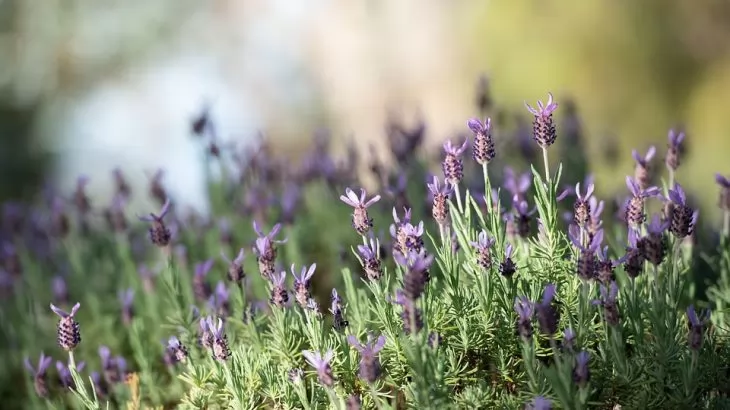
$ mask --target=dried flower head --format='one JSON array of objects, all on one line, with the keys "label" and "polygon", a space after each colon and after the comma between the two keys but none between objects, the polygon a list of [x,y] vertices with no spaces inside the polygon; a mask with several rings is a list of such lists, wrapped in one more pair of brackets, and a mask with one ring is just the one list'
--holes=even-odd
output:
[{"label": "dried flower head", "polygon": [[300,306],[306,308],[311,297],[309,288],[311,279],[316,269],[316,264],[313,264],[308,267],[303,265],[300,275],[297,275],[294,264],[292,264],[291,269],[292,274],[295,280],[294,282],[295,292],[295,298]]},{"label": "dried flower head", "polygon": [[652,172],[651,162],[656,153],[656,149],[654,146],[650,146],[646,154],[642,157],[636,150],[632,150],[632,156],[636,163],[634,177],[639,188],[641,189],[645,189],[649,187],[651,180],[651,170]]},{"label": "dried flower head", "polygon": [[473,118],[466,123],[474,134],[473,157],[476,162],[481,165],[488,164],[495,156],[495,147],[491,132],[491,118],[486,118],[483,123],[479,119]]},{"label": "dried flower head", "polygon": [[383,272],[380,255],[380,245],[378,240],[371,237],[367,245],[358,245],[357,249],[359,254],[358,258],[363,268],[368,279],[372,281],[377,281],[382,276]]},{"label": "dried flower head", "polygon": [[695,228],[697,221],[699,212],[693,209],[687,205],[687,199],[684,191],[680,185],[675,183],[674,188],[669,190],[668,195],[672,204],[671,209],[671,217],[670,232],[676,237],[682,239],[692,234]]},{"label": "dried flower head", "polygon": [[449,205],[448,201],[451,195],[454,190],[454,186],[446,180],[442,186],[437,177],[433,176],[432,183],[428,183],[427,186],[430,192],[433,196],[433,200],[432,215],[434,219],[439,225],[444,226],[448,225],[449,211]]},{"label": "dried flower head", "polygon": [[373,220],[368,216],[367,208],[380,200],[380,195],[377,195],[366,201],[366,192],[363,188],[359,191],[361,192],[359,199],[353,190],[348,187],[345,191],[345,195],[340,196],[340,200],[354,208],[352,216],[352,225],[356,232],[362,236],[366,235],[373,226]]},{"label": "dried flower head", "polygon": [[334,357],[334,352],[330,349],[323,355],[320,353],[306,350],[302,352],[303,355],[307,361],[316,371],[318,375],[318,379],[321,384],[327,387],[331,387],[334,386],[335,380],[332,372],[331,363]]},{"label": "dried flower head", "polygon": [[379,353],[385,345],[386,340],[384,336],[380,336],[374,340],[372,335],[368,335],[368,339],[365,344],[361,343],[354,335],[350,335],[347,339],[350,345],[352,345],[361,355],[361,360],[359,364],[359,377],[363,380],[369,383],[373,383],[380,377],[381,369],[379,358]]},{"label": "dried flower head", "polygon": [[80,307],[80,303],[76,303],[71,310],[69,314],[52,304],[50,306],[51,310],[61,318],[58,324],[57,331],[57,341],[60,347],[67,351],[73,350],[81,341],[81,337],[79,323],[74,320],[74,317]]},{"label": "dried flower head", "polygon": [[33,377],[35,391],[39,397],[44,398],[48,397],[47,377],[46,372],[52,361],[52,358],[41,352],[37,367],[38,368],[33,367],[28,357],[24,359],[25,368],[30,372]]},{"label": "dried flower head", "polygon": [[490,270],[492,265],[491,248],[495,244],[495,240],[488,236],[487,232],[481,231],[479,234],[476,242],[470,242],[471,246],[476,247],[477,255],[477,265],[486,270]]},{"label": "dried flower head", "polygon": [[160,247],[165,247],[170,243],[171,233],[164,223],[163,219],[169,211],[171,202],[167,198],[158,216],[157,214],[151,213],[147,216],[137,217],[142,221],[149,222],[153,225],[149,229],[149,235],[152,243]]},{"label": "dried flower head", "polygon": [[559,313],[553,304],[553,300],[556,293],[556,286],[553,284],[548,284],[545,288],[543,293],[542,300],[534,305],[538,322],[542,333],[553,336],[557,332],[559,319],[560,318]]},{"label": "dried flower head", "polygon": [[466,149],[469,141],[467,137],[461,146],[451,144],[451,140],[444,143],[443,147],[446,154],[443,162],[442,163],[442,167],[445,178],[445,182],[454,185],[459,184],[463,178],[463,163],[461,156]]},{"label": "dried flower head", "polygon": [[553,101],[553,95],[549,92],[547,104],[545,104],[541,101],[537,102],[537,109],[533,108],[525,102],[524,104],[528,111],[533,114],[533,138],[542,148],[546,148],[554,143],[557,137],[555,127],[552,116],[554,111],[558,108],[558,104]]}]

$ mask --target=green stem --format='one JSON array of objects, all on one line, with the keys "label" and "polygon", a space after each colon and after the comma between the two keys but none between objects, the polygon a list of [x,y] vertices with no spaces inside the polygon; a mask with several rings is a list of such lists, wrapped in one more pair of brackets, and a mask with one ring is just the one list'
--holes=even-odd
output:
[{"label": "green stem", "polygon": [[73,351],[71,350],[68,351],[69,359],[69,368],[75,371],[77,370],[77,368]]},{"label": "green stem", "polygon": [[723,238],[727,239],[730,235],[730,211],[726,210],[723,213],[723,228],[722,232],[723,234]]},{"label": "green stem", "polygon": [[542,147],[543,158],[544,164],[546,181],[546,185],[550,185],[549,184],[551,180],[549,169],[549,165],[547,147]]},{"label": "green stem", "polygon": [[457,205],[458,211],[459,209],[460,214],[464,214],[461,197],[459,184],[457,183],[458,184],[454,184],[454,193],[456,197]]}]

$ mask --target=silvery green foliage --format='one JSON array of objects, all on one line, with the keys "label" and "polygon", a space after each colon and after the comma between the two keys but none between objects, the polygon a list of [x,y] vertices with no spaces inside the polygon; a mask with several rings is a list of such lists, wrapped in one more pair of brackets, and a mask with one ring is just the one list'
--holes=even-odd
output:
[{"label": "silvery green foliage", "polygon": [[[64,353],[54,345],[55,320],[46,307],[49,298],[64,310],[70,294],[84,306],[74,318],[83,330],[83,341],[74,347],[64,388],[48,374],[31,373],[24,398],[43,406],[33,391],[46,386],[49,400],[81,408],[177,406],[181,408],[290,409],[361,408],[511,408],[718,408],[727,403],[728,368],[727,317],[721,310],[730,304],[730,261],[727,248],[728,229],[722,234],[721,251],[706,257],[721,279],[708,293],[715,305],[711,314],[690,292],[691,274],[698,272],[695,245],[668,232],[671,210],[630,226],[611,226],[590,183],[576,190],[576,202],[566,206],[562,165],[551,172],[546,151],[555,136],[546,134],[543,161],[517,181],[510,169],[506,195],[500,195],[497,173],[464,157],[463,176],[431,191],[448,203],[435,221],[431,203],[396,210],[375,192],[344,190],[355,186],[346,165],[336,167],[318,142],[303,170],[302,202],[294,223],[277,224],[268,191],[283,197],[290,184],[280,182],[273,159],[259,159],[252,179],[242,184],[210,183],[215,212],[226,219],[224,242],[210,221],[186,218],[168,200],[165,209],[170,244],[149,240],[148,226],[139,225],[125,235],[103,231],[54,240],[54,250],[68,262],[70,272],[63,272],[67,292],[54,292],[49,266],[36,249],[5,246],[5,267],[24,267],[26,281],[11,282],[32,292],[16,293],[1,313],[6,322],[1,334],[35,357],[42,351],[57,359]],[[428,175],[418,162],[400,164],[416,175],[401,189],[410,201],[426,198],[430,181],[443,181],[444,175]],[[657,204],[678,193],[675,180],[645,199],[648,204]],[[367,210],[359,229],[352,230],[352,203],[368,199]],[[229,276],[231,260],[217,261],[220,254],[234,255],[245,275]],[[235,213],[229,200],[246,191],[243,214]],[[415,148],[422,134],[400,130],[399,135]],[[135,295],[119,303],[115,295],[126,288]],[[103,344],[107,365],[102,369],[96,351]],[[553,133],[551,118],[543,117],[542,131]],[[482,177],[471,186],[469,179],[480,166]],[[157,266],[163,267],[157,275],[137,274]],[[518,235],[509,235],[510,223],[521,224]],[[336,199],[344,192],[363,194],[346,197],[345,205]],[[662,258],[643,258],[648,249]],[[215,294],[207,295],[211,283],[217,283]],[[86,362],[83,373],[73,357]],[[293,266],[291,280],[282,267]],[[338,245],[350,253],[336,253]]]}]

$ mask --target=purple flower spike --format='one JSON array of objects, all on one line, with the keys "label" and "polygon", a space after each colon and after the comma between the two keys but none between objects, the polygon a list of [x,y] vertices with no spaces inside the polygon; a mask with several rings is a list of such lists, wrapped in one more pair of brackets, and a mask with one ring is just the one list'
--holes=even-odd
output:
[{"label": "purple flower spike", "polygon": [[656,149],[655,146],[650,146],[647,152],[644,156],[641,156],[637,150],[632,150],[632,156],[636,163],[644,168],[648,168],[652,159],[653,159],[656,153]]},{"label": "purple flower spike", "polygon": [[72,308],[70,314],[64,311],[52,304],[50,306],[51,310],[61,318],[61,319],[57,327],[57,342],[64,350],[69,351],[73,350],[81,341],[80,328],[78,322],[75,321],[74,317],[80,307],[80,303],[76,303]]},{"label": "purple flower spike", "polygon": [[24,364],[33,377],[35,390],[39,397],[46,398],[49,392],[47,387],[46,378],[46,372],[51,363],[52,358],[41,352],[37,368],[34,369],[29,359],[25,357]]},{"label": "purple flower spike", "polygon": [[432,183],[427,184],[428,189],[433,196],[432,216],[439,225],[444,226],[448,223],[449,213],[449,205],[448,200],[451,194],[454,190],[454,186],[448,178],[445,179],[443,186],[441,186],[437,177],[433,176]]},{"label": "purple flower spike", "polygon": [[730,212],[730,179],[725,177],[718,173],[715,176],[715,180],[718,185],[720,185],[720,192],[718,204],[719,207],[726,212]]},{"label": "purple flower spike", "polygon": [[350,335],[347,340],[361,355],[361,360],[359,364],[359,377],[363,380],[369,383],[373,383],[379,378],[381,371],[380,360],[379,362],[378,354],[382,349],[385,344],[386,340],[384,336],[378,336],[377,340],[373,340],[372,336],[368,334],[368,341],[364,344],[360,343],[354,335]]},{"label": "purple flower spike", "polygon": [[656,151],[656,147],[651,146],[645,156],[642,157],[636,150],[632,150],[632,155],[636,163],[635,172],[634,172],[637,184],[642,188],[648,188],[651,178],[651,161],[655,155]]},{"label": "purple flower spike", "polygon": [[215,323],[213,317],[206,317],[207,324],[207,328],[210,333],[210,339],[212,339],[211,347],[213,359],[223,362],[229,358],[231,354],[228,344],[226,335],[224,331],[224,326],[223,321],[220,317]]},{"label": "purple flower spike", "polygon": [[530,340],[533,334],[532,319],[535,313],[535,307],[533,303],[525,297],[515,297],[514,309],[518,315],[517,326],[517,333],[525,340]]},{"label": "purple flower spike", "polygon": [[360,257],[359,259],[368,279],[372,281],[378,280],[383,274],[382,266],[380,256],[380,244],[377,238],[370,238],[368,245],[358,245],[357,249]]},{"label": "purple flower spike", "polygon": [[632,195],[632,196],[629,200],[625,210],[625,216],[626,220],[630,226],[635,228],[643,224],[646,218],[646,215],[644,211],[645,199],[652,197],[661,197],[660,190],[656,187],[642,187],[637,180],[627,175],[626,180],[626,184]]},{"label": "purple flower spike", "polygon": [[334,357],[334,352],[330,349],[323,355],[320,353],[306,350],[302,352],[303,355],[307,361],[317,372],[319,381],[323,386],[332,387],[334,384],[334,379],[332,373],[331,364],[330,364]]},{"label": "purple flower spike", "polygon": [[698,351],[701,349],[704,336],[704,330],[707,324],[709,323],[711,315],[708,309],[703,310],[699,317],[697,314],[693,305],[690,305],[687,309],[687,316],[690,328],[688,338],[688,344],[691,350]]},{"label": "purple flower spike", "polygon": [[228,264],[228,278],[233,282],[242,285],[242,282],[245,276],[245,273],[243,269],[243,262],[245,257],[245,253],[242,247],[239,252],[235,258],[231,260],[227,257],[223,251],[221,251],[221,256],[224,261]]},{"label": "purple flower spike", "polygon": [[536,396],[525,408],[525,410],[552,410],[552,405],[550,400],[542,396]]},{"label": "purple flower spike", "polygon": [[573,377],[574,381],[579,387],[583,387],[587,384],[590,379],[590,370],[588,365],[590,358],[590,354],[586,351],[581,351],[576,357],[576,363],[573,370]]},{"label": "purple flower spike", "polygon": [[511,167],[505,167],[504,172],[504,188],[510,193],[512,197],[524,198],[524,195],[530,187],[532,182],[529,172],[520,174],[518,177]]},{"label": "purple flower spike", "polygon": [[533,138],[543,149],[555,143],[556,137],[556,132],[552,117],[553,112],[558,108],[558,104],[553,100],[553,96],[550,92],[547,104],[545,104],[541,101],[537,102],[537,109],[533,108],[525,102],[524,104],[528,111],[533,114]]},{"label": "purple flower spike", "polygon": [[313,264],[308,267],[303,265],[300,275],[297,275],[294,264],[292,264],[291,269],[292,274],[295,280],[294,287],[295,285],[295,296],[299,305],[306,308],[311,297],[309,289],[311,279],[314,274],[317,265]]},{"label": "purple flower spike", "polygon": [[677,132],[671,128],[668,133],[668,150],[665,159],[665,163],[667,167],[672,171],[676,171],[680,164],[682,150],[681,149],[681,145],[685,137],[684,132]]},{"label": "purple flower spike", "polygon": [[224,317],[229,316],[230,312],[229,305],[229,292],[224,282],[220,280],[217,284],[214,292],[209,299],[208,303],[215,311],[219,315]]},{"label": "purple flower spike", "polygon": [[367,208],[371,206],[381,199],[380,195],[375,196],[369,200],[366,200],[366,192],[363,188],[359,191],[361,192],[359,199],[353,190],[348,187],[345,191],[345,195],[340,196],[340,200],[353,208],[352,221],[352,225],[356,232],[362,236],[364,236],[373,226],[373,220],[368,216]]},{"label": "purple flower spike", "polygon": [[477,264],[481,267],[486,270],[490,269],[492,265],[491,247],[493,246],[495,242],[494,238],[489,237],[486,231],[481,231],[479,234],[476,242],[470,242],[470,245],[476,248],[477,254]]},{"label": "purple flower spike", "polygon": [[467,147],[468,143],[468,137],[461,146],[452,145],[451,141],[447,141],[443,146],[446,153],[442,166],[445,178],[445,181],[453,185],[458,185],[463,178],[463,161],[460,157]]},{"label": "purple flower spike", "polygon": [[671,218],[670,231],[676,238],[685,238],[693,233],[697,223],[699,212],[688,206],[685,192],[680,185],[675,183],[674,188],[668,191],[668,195],[671,202],[669,207]]},{"label": "purple flower spike", "polygon": [[162,247],[167,246],[170,242],[171,236],[171,232],[165,225],[163,219],[166,216],[170,209],[171,202],[170,202],[169,197],[165,202],[159,214],[150,213],[148,216],[144,216],[138,217],[141,221],[148,222],[152,224],[149,230],[150,240],[156,245]]},{"label": "purple flower spike", "polygon": [[260,273],[264,278],[269,279],[272,277],[276,270],[276,266],[275,265],[277,253],[276,245],[286,243],[287,239],[279,240],[274,239],[281,229],[281,225],[279,224],[274,225],[274,226],[269,234],[264,234],[260,228],[256,221],[254,221],[253,226],[258,236],[255,243],[254,252],[257,256],[257,260]]},{"label": "purple flower spike", "polygon": [[534,305],[536,311],[537,317],[541,332],[548,335],[554,335],[557,331],[559,319],[559,313],[552,304],[554,298],[556,294],[556,286],[553,284],[548,284],[544,290],[541,302]]}]

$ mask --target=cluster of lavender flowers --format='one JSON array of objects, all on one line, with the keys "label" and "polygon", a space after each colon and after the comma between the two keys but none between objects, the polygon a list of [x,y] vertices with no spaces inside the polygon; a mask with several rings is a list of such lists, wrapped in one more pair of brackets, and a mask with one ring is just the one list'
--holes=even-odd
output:
[{"label": "cluster of lavender flowers", "polygon": [[[210,182],[214,218],[183,211],[166,192],[161,171],[151,176],[148,193],[160,210],[138,218],[144,225],[128,222],[125,209],[134,192],[120,170],[113,171],[115,192],[110,204],[98,213],[86,190],[91,180],[82,176],[69,200],[49,188],[42,209],[31,212],[16,204],[6,204],[2,217],[0,291],[27,291],[57,314],[56,343],[69,357],[56,363],[56,378],[50,377],[51,347],[44,338],[30,339],[30,321],[3,330],[3,336],[40,354],[37,366],[25,359],[29,385],[39,398],[80,402],[87,408],[99,408],[105,400],[115,406],[179,404],[200,408],[321,408],[331,405],[349,408],[586,408],[593,402],[607,406],[687,408],[721,403],[727,396],[728,345],[715,334],[728,322],[688,292],[689,274],[699,271],[693,256],[702,240],[697,208],[680,183],[686,134],[670,130],[665,162],[669,176],[660,189],[654,164],[655,146],[643,156],[634,150],[635,170],[625,178],[628,195],[617,210],[618,220],[606,217],[607,204],[592,177],[549,168],[552,147],[560,142],[555,97],[525,108],[532,118],[531,145],[542,150],[544,171],[520,172],[508,165],[500,143],[508,127],[482,82],[478,100],[483,119],[470,119],[464,128],[472,137],[444,144],[439,176],[427,173],[430,163],[417,160],[427,128],[422,119],[412,129],[392,119],[386,127],[392,166],[372,154],[367,164],[378,186],[357,190],[360,155],[350,146],[345,160],[337,161],[328,154],[329,133],[319,131],[298,168],[274,154],[269,141],[242,153],[221,144],[207,110],[192,122],[192,133],[204,141],[209,162],[230,155],[239,172],[226,172],[227,180]],[[723,219],[717,272],[728,277],[710,296],[719,309],[730,291],[730,179],[717,175]],[[18,295],[9,297],[8,313],[30,318]],[[339,198],[346,206],[323,206],[326,197]],[[352,255],[332,248],[352,243]],[[130,380],[140,384],[143,397],[125,401],[139,393]],[[566,178],[578,182],[566,188],[558,184]],[[328,315],[320,310],[320,303],[329,303]]]}]

